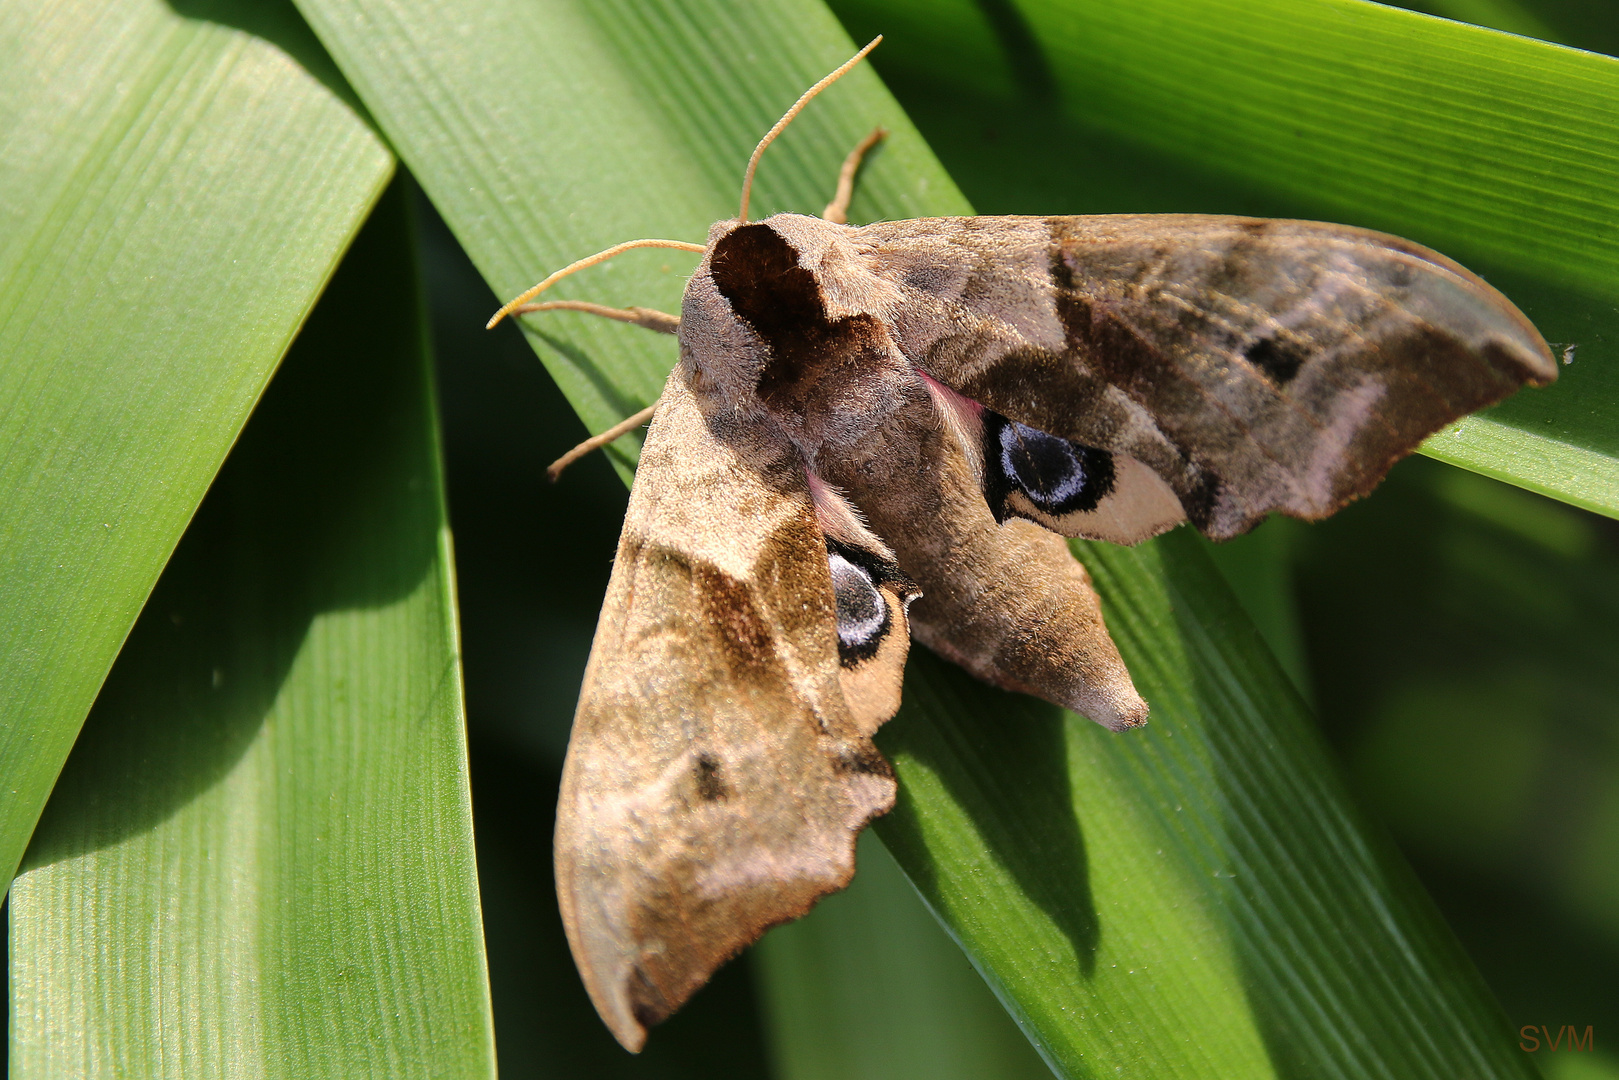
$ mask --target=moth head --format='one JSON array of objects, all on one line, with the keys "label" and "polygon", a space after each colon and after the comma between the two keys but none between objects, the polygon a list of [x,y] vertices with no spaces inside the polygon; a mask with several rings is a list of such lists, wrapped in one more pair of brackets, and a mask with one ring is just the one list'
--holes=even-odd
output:
[{"label": "moth head", "polygon": [[683,299],[679,335],[683,360],[713,382],[720,391],[734,396],[750,396],[770,355],[766,338],[776,331],[815,325],[828,319],[826,288],[823,274],[829,251],[846,227],[803,215],[779,214],[755,223],[732,219],[715,223],[709,230],[704,258],[688,282]]},{"label": "moth head", "polygon": [[679,331],[683,360],[704,386],[735,410],[778,425],[811,462],[828,446],[845,446],[867,434],[912,391],[921,392],[920,380],[892,338],[885,315],[899,299],[897,286],[872,273],[857,243],[858,230],[825,219],[781,213],[758,223],[727,222],[715,227],[704,260],[688,284]]},{"label": "moth head", "polygon": [[737,318],[728,299],[721,293],[713,277],[712,261],[718,245],[743,225],[736,219],[717,222],[710,229],[703,259],[690,278],[683,295],[678,336],[682,364],[696,375],[696,386],[734,401],[744,400],[756,382],[768,352],[764,342],[749,324]]}]

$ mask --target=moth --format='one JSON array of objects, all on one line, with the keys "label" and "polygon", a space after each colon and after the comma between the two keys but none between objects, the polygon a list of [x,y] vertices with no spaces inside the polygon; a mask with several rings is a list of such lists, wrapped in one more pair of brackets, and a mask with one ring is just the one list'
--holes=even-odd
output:
[{"label": "moth", "polygon": [[[566,308],[594,312],[678,335],[680,357],[654,409],[580,697],[563,776],[555,838],[556,881],[566,931],[585,985],[609,1029],[632,1052],[730,956],[851,880],[857,834],[893,804],[896,779],[870,737],[896,711],[911,637],[995,686],[1043,697],[1117,731],[1143,725],[1149,713],[1107,631],[1098,597],[1066,537],[1136,543],[1185,522],[1217,540],[1242,534],[1272,512],[1318,520],[1374,488],[1392,464],[1445,424],[1558,373],[1546,341],[1505,297],[1451,259],[1397,237],[1342,225],[1222,216],[957,217],[846,225],[850,183],[876,132],[846,160],[835,199],[821,218],[788,213],[750,222],[747,198],[760,153],[812,96],[874,48],[876,41],[805,94],[759,144],[747,167],[739,216],[713,225],[704,244],[634,240],[557,272],[495,315]],[[679,314],[530,299],[559,277],[634,246],[678,247],[702,254]],[[648,410],[581,447],[580,453],[646,420]]]}]

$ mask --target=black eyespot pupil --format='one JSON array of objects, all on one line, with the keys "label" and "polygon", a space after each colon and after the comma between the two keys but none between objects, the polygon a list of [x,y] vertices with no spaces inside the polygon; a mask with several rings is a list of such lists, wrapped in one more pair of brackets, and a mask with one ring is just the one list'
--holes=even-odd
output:
[{"label": "black eyespot pupil", "polygon": [[1084,493],[1087,484],[1087,471],[1074,444],[1012,420],[1000,432],[1002,468],[1038,504],[1061,504]]}]

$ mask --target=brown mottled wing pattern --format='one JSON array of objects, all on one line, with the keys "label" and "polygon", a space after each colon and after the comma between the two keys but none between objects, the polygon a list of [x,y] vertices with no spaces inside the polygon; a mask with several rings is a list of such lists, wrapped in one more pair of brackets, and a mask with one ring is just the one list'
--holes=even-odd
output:
[{"label": "brown mottled wing pattern", "polygon": [[[854,869],[854,841],[868,820],[890,808],[896,791],[891,772],[866,736],[880,718],[853,714],[841,683],[837,611],[825,539],[815,516],[798,452],[768,428],[707,405],[683,363],[669,379],[640,464],[585,680],[563,777],[555,845],[559,899],[571,946],[596,1007],[624,1046],[639,1049],[647,1027],[673,1012],[722,963],[770,926],[803,914],[820,896],[846,885]],[[903,663],[903,649],[885,661],[896,683]]]},{"label": "brown mottled wing pattern", "polygon": [[1341,225],[1192,215],[1125,215],[1092,217],[927,219],[876,224],[857,231],[875,271],[900,285],[902,299],[888,319],[902,351],[935,379],[1010,419],[1085,446],[1131,456],[1166,480],[1195,526],[1216,539],[1239,535],[1274,510],[1309,519],[1323,517],[1374,487],[1393,462],[1448,422],[1506,397],[1525,382],[1543,385],[1556,377],[1556,366],[1546,343],[1524,316],[1489,284],[1445,257],[1399,238]]}]

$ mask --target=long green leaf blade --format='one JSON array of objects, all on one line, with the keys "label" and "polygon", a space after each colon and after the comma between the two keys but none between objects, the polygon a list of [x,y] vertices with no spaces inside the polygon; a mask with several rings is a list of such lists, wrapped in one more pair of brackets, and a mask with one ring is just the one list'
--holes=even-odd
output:
[{"label": "long green leaf blade", "polygon": [[859,843],[859,872],[847,890],[823,900],[808,916],[769,932],[755,950],[780,1080],[1050,1080],[1050,1072],[918,896],[887,851],[869,834]]},{"label": "long green leaf blade", "polygon": [[1423,1077],[1534,1075],[1476,975],[1388,845],[1353,810],[1290,682],[1268,655],[1191,536],[1176,534],[1133,550],[1090,544],[1083,552],[1104,597],[1111,631],[1155,715],[1149,728],[1122,740],[1042,703],[996,694],[932,658],[913,666],[903,713],[878,735],[902,778],[902,803],[878,831],[1062,1075],[1242,1076]]},{"label": "long green leaf blade", "polygon": [[184,538],[112,672],[42,819],[11,897],[12,1075],[493,1077],[493,1043],[473,855],[450,551],[403,183],[384,200],[334,280]]},{"label": "long green leaf blade", "polygon": [[[1458,1062],[1486,1076],[1525,1076],[1528,1069],[1475,975],[1380,843],[1365,836],[1291,690],[1194,544],[1178,538],[1136,552],[1089,555],[1130,660],[1159,713],[1158,727],[1134,744],[994,691],[919,657],[906,711],[882,737],[902,775],[905,803],[883,830],[897,856],[1056,1068],[1064,1074],[1453,1076]],[[701,236],[702,220],[734,214],[735,178],[754,140],[796,94],[851,47],[811,4],[751,5],[742,12],[708,3],[591,6],[305,0],[310,20],[486,276],[507,296],[565,262],[634,235]],[[964,204],[880,91],[858,70],[813,106],[766,158],[757,210],[818,208],[844,151],[877,121],[896,132],[863,178],[856,219],[965,211]],[[650,398],[674,356],[668,343],[563,315],[529,324],[530,339],[592,426],[602,428]],[[570,279],[555,295],[672,308],[679,270],[659,253]],[[1279,869],[1227,883],[1220,875],[1256,863],[1273,837]],[[1249,761],[1217,728],[1256,745]],[[1404,1008],[1393,1037],[1379,1028]],[[1320,938],[1302,949],[1293,932]]]},{"label": "long green leaf blade", "polygon": [[0,11],[0,402],[0,875],[8,882],[89,707],[165,562],[277,362],[393,168],[391,156],[374,133],[336,93],[288,55],[320,53],[289,7],[245,2],[186,5],[190,18],[158,0],[7,3]]}]

